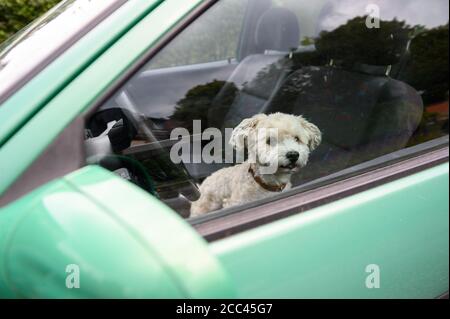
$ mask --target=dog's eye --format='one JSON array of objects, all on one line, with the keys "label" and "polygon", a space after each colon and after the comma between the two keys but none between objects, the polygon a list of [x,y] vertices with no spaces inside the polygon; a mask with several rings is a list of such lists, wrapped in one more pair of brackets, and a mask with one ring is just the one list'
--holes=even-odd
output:
[{"label": "dog's eye", "polygon": [[295,140],[298,144],[300,142],[300,138],[297,136],[296,135]]}]

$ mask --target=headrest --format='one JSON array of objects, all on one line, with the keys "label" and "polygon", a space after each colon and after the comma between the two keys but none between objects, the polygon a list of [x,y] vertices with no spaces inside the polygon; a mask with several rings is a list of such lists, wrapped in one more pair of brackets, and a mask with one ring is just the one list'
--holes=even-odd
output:
[{"label": "headrest", "polygon": [[298,47],[300,39],[300,29],[298,20],[296,15],[288,9],[277,7],[273,7],[265,12],[259,19],[256,30],[256,42],[259,52],[263,53],[268,50],[287,52]]}]

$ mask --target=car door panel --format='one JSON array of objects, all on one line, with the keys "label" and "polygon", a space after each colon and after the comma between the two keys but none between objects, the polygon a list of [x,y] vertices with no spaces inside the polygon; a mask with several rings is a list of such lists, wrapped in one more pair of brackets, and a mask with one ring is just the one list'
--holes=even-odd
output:
[{"label": "car door panel", "polygon": [[[262,226],[228,238],[211,243],[210,247],[235,282],[238,295],[243,298],[435,298],[448,291],[449,229],[449,165],[446,163],[416,174],[406,177],[285,219]],[[372,265],[379,266],[380,288],[371,288],[365,285],[370,278]]]}]

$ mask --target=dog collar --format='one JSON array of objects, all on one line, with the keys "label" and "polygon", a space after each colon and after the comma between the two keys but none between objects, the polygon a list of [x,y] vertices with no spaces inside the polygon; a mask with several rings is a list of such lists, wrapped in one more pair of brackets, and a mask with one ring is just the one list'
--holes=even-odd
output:
[{"label": "dog collar", "polygon": [[262,187],[264,189],[271,192],[279,192],[283,191],[286,186],[286,184],[276,185],[277,186],[266,184],[262,179],[262,178],[254,174],[256,173],[254,171],[250,166],[249,171],[256,183]]}]

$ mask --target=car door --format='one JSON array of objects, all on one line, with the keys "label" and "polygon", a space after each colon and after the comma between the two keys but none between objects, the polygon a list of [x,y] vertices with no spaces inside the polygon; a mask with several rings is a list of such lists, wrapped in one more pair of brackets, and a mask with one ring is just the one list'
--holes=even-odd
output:
[{"label": "car door", "polygon": [[[147,204],[130,206],[142,216],[120,221],[124,226],[139,220],[150,229],[153,219],[179,215],[188,218],[190,202],[196,199],[196,188],[208,175],[199,172],[213,172],[223,166],[183,161],[173,164],[168,153],[175,142],[159,136],[161,130],[186,129],[191,137],[193,120],[205,120],[220,131],[229,123],[243,120],[256,113],[280,111],[297,115],[305,112],[324,129],[324,144],[311,158],[310,167],[297,176],[292,190],[240,206],[216,211],[186,222],[177,217],[164,227],[170,234],[172,221],[177,233],[186,230],[193,246],[198,242],[204,258],[211,258],[211,271],[193,283],[194,288],[186,296],[287,297],[379,298],[394,297],[437,297],[448,290],[448,129],[448,87],[436,89],[434,79],[425,83],[412,82],[420,72],[427,72],[419,45],[416,51],[401,51],[410,57],[378,65],[386,56],[382,49],[373,56],[358,52],[350,64],[340,50],[351,49],[357,44],[344,42],[348,46],[337,51],[325,41],[338,41],[347,38],[353,16],[325,29],[319,26],[335,13],[347,8],[344,1],[319,2],[311,6],[306,2],[285,1],[261,10],[257,25],[285,31],[286,39],[273,46],[273,37],[244,37],[248,54],[223,83],[204,86],[203,82],[180,103],[170,107],[187,108],[172,122],[147,117],[124,92],[144,78],[150,66],[170,50],[170,41],[189,32],[192,21],[203,22],[212,10],[221,11],[223,1],[166,1],[150,13],[75,78],[11,139],[9,148],[2,148],[1,161],[9,168],[14,148],[21,148],[24,157],[6,183],[28,184],[40,165],[30,166],[40,153],[37,163],[55,159],[51,152],[40,152],[56,147],[61,154],[74,151],[49,142],[67,138],[80,144],[81,159],[88,144],[107,142],[107,148],[93,147],[91,155],[112,156],[121,164],[82,161],[76,165],[92,164],[65,179],[77,183],[75,188],[105,208],[125,218],[128,200],[132,201],[138,188],[124,181],[119,182],[122,195],[111,186],[111,192],[92,187],[117,175],[139,186],[139,201],[155,203],[157,198],[173,209],[159,208],[158,216],[143,218]],[[155,237],[143,240],[157,251],[158,260],[166,260],[190,248],[182,244],[185,237],[168,239],[171,248],[164,249],[162,233]],[[446,9],[442,17],[430,19],[425,9],[421,19],[429,24],[418,40],[448,30]],[[390,23],[400,11],[394,11],[394,16],[385,17],[391,35],[403,36],[406,26]],[[449,57],[431,47],[429,53],[437,54],[442,59],[428,60],[433,67],[443,69]],[[20,200],[11,204],[12,200],[20,196],[15,193],[5,202],[3,210],[11,215],[20,207]],[[196,295],[194,286],[208,282],[225,288],[216,294],[206,288]],[[180,271],[186,254],[168,265],[167,272]],[[62,113],[65,120],[55,122],[45,135],[37,134]],[[166,98],[149,89],[145,98],[150,101]],[[32,136],[36,136],[36,147],[30,150],[22,147]],[[177,272],[177,282],[183,282],[187,273]],[[96,171],[98,164],[116,174]],[[262,34],[256,29],[246,29],[243,34]],[[114,235],[114,230],[102,230],[99,234]],[[167,16],[175,11],[178,17],[168,21]],[[119,132],[119,139],[113,138],[112,128]],[[99,123],[96,127],[91,120],[99,115]],[[290,22],[280,24],[280,15]],[[177,296],[168,288],[166,296]],[[411,49],[414,42],[404,41]],[[416,10],[423,4],[416,0]],[[49,295],[44,291],[38,291],[41,296]],[[437,7],[448,5],[437,1]],[[28,196],[39,195],[39,189]],[[130,167],[125,162],[139,163]],[[143,226],[137,233],[145,234]],[[291,48],[293,40],[298,48]],[[443,45],[449,41],[440,38]]]}]

